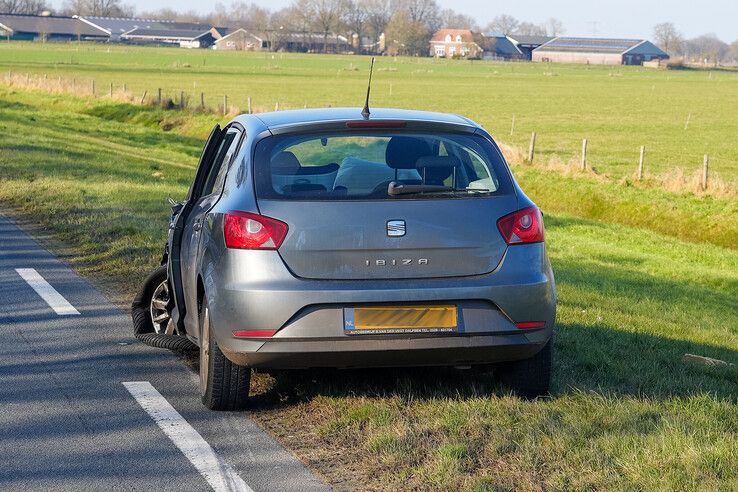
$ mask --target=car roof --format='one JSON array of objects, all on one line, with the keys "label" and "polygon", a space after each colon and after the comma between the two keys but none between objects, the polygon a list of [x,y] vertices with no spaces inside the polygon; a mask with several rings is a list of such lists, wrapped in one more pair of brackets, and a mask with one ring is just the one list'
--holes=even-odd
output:
[{"label": "car roof", "polygon": [[[254,115],[242,115],[233,120],[245,123],[247,119],[256,118],[269,130],[291,127],[311,126],[329,123],[340,123],[350,121],[365,120],[361,113],[361,108],[319,108],[313,109],[289,110],[261,113]],[[370,121],[385,120],[399,120],[412,122],[471,127],[472,128],[480,128],[477,124],[466,118],[454,114],[412,110],[385,108],[371,108],[371,114],[366,120]]]}]

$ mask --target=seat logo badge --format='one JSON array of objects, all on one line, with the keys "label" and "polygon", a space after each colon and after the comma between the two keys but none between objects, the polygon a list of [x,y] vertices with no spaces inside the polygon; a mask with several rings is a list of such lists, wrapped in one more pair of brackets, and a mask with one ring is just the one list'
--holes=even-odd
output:
[{"label": "seat logo badge", "polygon": [[404,220],[388,220],[386,228],[388,237],[400,237],[406,235],[406,225]]}]

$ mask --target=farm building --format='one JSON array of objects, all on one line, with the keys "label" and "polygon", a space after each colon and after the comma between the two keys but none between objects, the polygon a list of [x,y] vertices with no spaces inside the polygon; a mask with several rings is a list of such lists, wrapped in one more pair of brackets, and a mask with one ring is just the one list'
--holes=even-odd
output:
[{"label": "farm building", "polygon": [[447,57],[480,58],[482,53],[482,49],[477,43],[477,39],[472,31],[463,29],[442,29],[434,33],[430,41],[430,55],[438,57]]},{"label": "farm building", "polygon": [[0,14],[0,36],[9,40],[46,41],[108,41],[109,33],[102,29],[90,25],[76,18],[57,16],[44,16],[9,14]]},{"label": "farm building", "polygon": [[[166,30],[167,29],[174,29],[178,28],[178,23],[174,21],[134,18],[112,17],[88,16],[77,16],[81,21],[110,33],[110,41],[115,42],[120,42],[123,34],[138,28]],[[207,26],[202,30],[207,30],[211,26]]]},{"label": "farm building", "polygon": [[184,27],[179,27],[172,29],[151,29],[143,27],[139,27],[124,33],[120,36],[121,41],[139,44],[172,45],[177,45],[184,48],[207,48],[213,45],[216,40],[222,38],[226,31],[226,28],[221,28],[209,27],[204,29],[201,27],[184,25]]},{"label": "farm building", "polygon": [[641,65],[646,61],[669,58],[668,54],[649,41],[636,39],[577,38],[573,37],[557,37],[532,51],[532,60],[546,62],[622,65]]},{"label": "farm building", "polygon": [[239,28],[215,41],[215,48],[219,50],[259,51],[265,50],[269,48],[269,41],[264,37],[260,37],[257,35],[249,32],[242,28]]},{"label": "farm building", "polygon": [[275,51],[298,52],[315,52],[346,53],[351,52],[353,48],[347,37],[332,33],[325,34],[316,32],[300,32],[277,30],[273,30],[257,34],[260,38],[265,39],[269,50]]},{"label": "farm building", "polygon": [[525,35],[521,35],[513,34],[507,37],[515,44],[525,60],[532,60],[532,54],[533,50],[550,41],[554,38],[549,36]]},{"label": "farm building", "polygon": [[478,41],[483,50],[482,58],[486,60],[516,60],[523,59],[523,53],[511,39],[503,33],[495,32],[488,32],[477,36]]}]

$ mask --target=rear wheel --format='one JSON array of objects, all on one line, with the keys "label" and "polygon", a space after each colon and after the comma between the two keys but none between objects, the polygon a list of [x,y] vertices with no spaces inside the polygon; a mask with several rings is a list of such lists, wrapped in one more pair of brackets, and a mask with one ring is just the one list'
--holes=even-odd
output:
[{"label": "rear wheel", "polygon": [[227,359],[219,348],[217,342],[212,336],[209,312],[206,299],[203,299],[199,318],[201,339],[200,344],[200,391],[203,403],[208,408],[212,410],[239,410],[247,407],[251,372],[249,367],[237,365]]},{"label": "rear wheel", "polygon": [[553,357],[553,338],[551,338],[537,354],[530,358],[500,365],[496,370],[497,375],[502,384],[511,389],[522,398],[531,399],[549,394],[551,378]]}]

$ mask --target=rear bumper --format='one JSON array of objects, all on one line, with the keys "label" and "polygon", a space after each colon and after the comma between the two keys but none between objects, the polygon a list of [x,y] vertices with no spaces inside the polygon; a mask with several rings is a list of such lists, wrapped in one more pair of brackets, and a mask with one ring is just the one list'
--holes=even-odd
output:
[{"label": "rear bumper", "polygon": [[[395,280],[329,281],[300,279],[291,274],[275,251],[229,250],[204,270],[209,273],[204,279],[214,336],[224,354],[234,362],[262,368],[357,367],[447,365],[471,365],[521,359],[534,355],[550,338],[556,316],[556,292],[552,272],[543,243],[509,247],[498,269],[489,274],[471,277]],[[440,335],[349,335],[345,333],[345,309],[357,305],[376,303],[453,303],[459,308],[459,333]],[[272,338],[234,338],[233,331],[258,330],[277,331]],[[535,330],[518,329],[514,322],[545,321],[545,327]]]},{"label": "rear bumper", "polygon": [[534,332],[516,332],[505,334],[483,335],[451,335],[417,338],[378,337],[371,335],[357,335],[341,338],[314,340],[300,340],[270,339],[254,352],[244,350],[235,352],[224,350],[226,357],[238,364],[258,368],[275,369],[342,368],[435,366],[462,366],[494,363],[524,359],[535,355],[551,337],[551,328],[545,328]]}]

